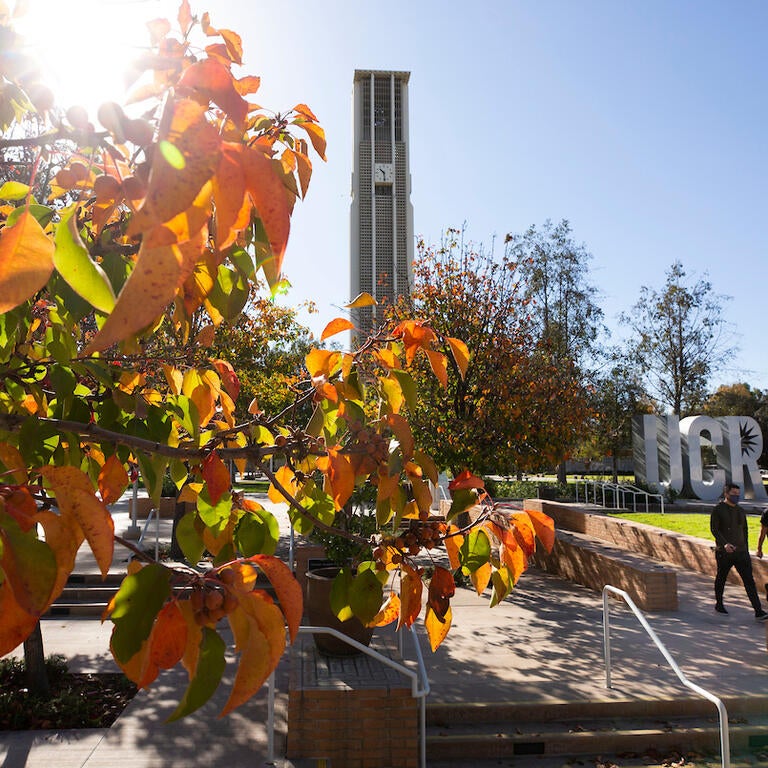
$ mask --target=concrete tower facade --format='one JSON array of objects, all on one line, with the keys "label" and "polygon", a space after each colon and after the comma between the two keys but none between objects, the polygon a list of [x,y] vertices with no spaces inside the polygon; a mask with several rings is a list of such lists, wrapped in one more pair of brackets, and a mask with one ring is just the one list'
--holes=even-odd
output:
[{"label": "concrete tower facade", "polygon": [[[353,107],[353,160],[351,218],[351,297],[363,292],[369,292],[381,305],[392,302],[396,296],[408,293],[411,285],[414,250],[413,215],[408,147],[408,90],[409,72],[356,70],[354,76]],[[381,323],[381,307],[354,309],[352,318],[363,339]]]}]

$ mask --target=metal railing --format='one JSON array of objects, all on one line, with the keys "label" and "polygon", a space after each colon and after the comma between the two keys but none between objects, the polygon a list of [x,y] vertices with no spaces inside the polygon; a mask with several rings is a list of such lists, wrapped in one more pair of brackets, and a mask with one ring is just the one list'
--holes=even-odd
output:
[{"label": "metal railing", "polygon": [[611,688],[610,614],[608,594],[610,592],[623,598],[633,612],[648,635],[667,661],[682,684],[717,706],[719,718],[721,759],[721,768],[730,768],[730,752],[727,710],[723,702],[713,694],[688,680],[664,645],[658,637],[627,592],[610,585],[605,585],[602,592],[603,604],[603,619],[604,653],[606,676],[606,688]]},{"label": "metal railing", "polygon": [[[411,679],[411,696],[419,701],[420,764],[421,768],[426,768],[426,698],[431,691],[422,654],[417,635],[413,626],[407,628],[412,638],[416,657],[417,671],[412,670],[401,663],[351,638],[339,631],[329,627],[299,626],[298,634],[329,634]],[[273,671],[268,680],[268,763],[274,764],[274,708],[275,688]],[[403,656],[402,630],[398,635],[400,652]]]},{"label": "metal railing", "polygon": [[591,480],[585,480],[575,482],[575,493],[576,503],[580,501],[579,487],[583,483],[583,495],[584,503],[590,503],[590,485],[592,489],[592,503],[606,507],[611,503],[613,509],[629,509],[628,498],[632,506],[633,511],[637,512],[637,501],[638,497],[644,500],[645,512],[649,512],[649,503],[651,499],[657,499],[660,505],[662,514],[664,514],[664,498],[663,494],[649,492],[630,484],[618,484],[607,481]]}]

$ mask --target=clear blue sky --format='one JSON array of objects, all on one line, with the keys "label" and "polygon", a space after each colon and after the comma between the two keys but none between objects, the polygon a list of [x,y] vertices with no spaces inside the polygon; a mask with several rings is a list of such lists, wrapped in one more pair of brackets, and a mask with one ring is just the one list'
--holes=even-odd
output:
[{"label": "clear blue sky", "polygon": [[[283,6],[262,0],[193,0],[193,11],[210,10],[213,26],[233,28],[244,36],[246,72],[262,76],[261,104],[280,110],[302,101],[311,105],[328,134],[328,164],[317,163],[307,202],[297,206],[285,269],[293,285],[292,299],[314,298],[321,312],[311,325],[318,332],[348,298],[352,78],[355,68],[410,70],[410,153],[416,233],[435,243],[444,227],[467,225],[471,239],[485,243],[550,219],[568,218],[577,239],[593,254],[592,273],[609,326],[637,300],[640,285],[662,286],[665,270],[678,259],[695,279],[708,274],[718,292],[734,297],[725,307],[740,353],[725,360],[713,384],[743,381],[768,390],[768,365],[764,341],[768,271],[765,225],[768,211],[766,141],[768,74],[764,37],[768,24],[768,3],[757,0],[637,0],[492,0],[474,3],[428,0],[291,2]],[[105,0],[135,16],[165,15],[179,4],[172,0]],[[81,0],[42,4],[69,12]]]}]

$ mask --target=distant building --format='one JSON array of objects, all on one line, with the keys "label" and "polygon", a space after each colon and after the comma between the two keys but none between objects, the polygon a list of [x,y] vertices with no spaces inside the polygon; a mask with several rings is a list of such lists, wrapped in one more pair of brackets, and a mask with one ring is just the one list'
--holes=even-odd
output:
[{"label": "distant building", "polygon": [[[356,70],[354,77],[353,106],[353,156],[350,265],[352,298],[363,292],[369,293],[382,305],[410,291],[414,250],[413,209],[410,201],[411,185],[408,146],[408,90],[409,72]],[[382,320],[380,307],[354,309],[352,318],[364,339]]]}]

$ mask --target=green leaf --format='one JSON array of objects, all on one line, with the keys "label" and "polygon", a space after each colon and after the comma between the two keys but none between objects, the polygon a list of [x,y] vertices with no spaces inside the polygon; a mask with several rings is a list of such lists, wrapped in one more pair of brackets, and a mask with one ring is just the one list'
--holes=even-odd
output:
[{"label": "green leaf", "polygon": [[349,593],[352,582],[352,576],[349,569],[341,568],[334,580],[332,585],[330,597],[330,606],[332,611],[340,621],[345,621],[351,618],[353,614],[350,604]]},{"label": "green leaf", "polygon": [[115,626],[112,634],[111,647],[116,659],[120,662],[127,663],[141,648],[143,642],[148,638],[157,615],[171,592],[170,583],[171,571],[161,565],[153,563],[126,577],[114,599],[114,608],[110,617]]},{"label": "green leaf", "polygon": [[[32,215],[43,228],[47,227],[52,220],[55,212],[51,207],[38,204],[30,204],[29,211]],[[27,209],[27,206],[19,206],[8,215],[5,226],[12,227],[21,216]]]},{"label": "green leaf", "polygon": [[279,537],[279,526],[275,517],[268,511],[245,512],[235,531],[234,540],[236,548],[243,556],[248,557],[257,554],[266,554],[271,555],[275,553]]},{"label": "green leaf", "polygon": [[469,509],[477,503],[477,493],[472,489],[459,489],[453,492],[453,496],[452,503],[446,518],[447,522],[451,520],[459,514]]},{"label": "green leaf", "polygon": [[197,564],[202,558],[205,547],[202,537],[198,531],[196,526],[197,514],[195,511],[191,510],[184,514],[177,524],[176,536],[179,545],[187,561],[193,564]]},{"label": "green leaf", "polygon": [[186,162],[183,153],[173,144],[167,140],[161,140],[158,145],[158,148],[162,156],[170,166],[176,170],[183,170],[186,165]]},{"label": "green leaf", "polygon": [[223,531],[229,521],[230,515],[232,508],[232,498],[230,492],[223,493],[215,505],[211,503],[207,488],[204,488],[198,496],[197,501],[197,508],[200,518],[205,525],[217,534]]},{"label": "green leaf", "polygon": [[463,569],[468,573],[473,573],[488,562],[491,552],[491,544],[489,538],[484,530],[473,529],[465,538],[459,551],[459,556]]},{"label": "green leaf", "polygon": [[366,624],[374,618],[381,608],[383,597],[382,585],[373,570],[368,568],[358,571],[349,588],[349,601],[353,614]]},{"label": "green leaf", "polygon": [[110,282],[104,270],[92,260],[80,237],[77,227],[74,206],[64,210],[60,223],[56,228],[55,241],[54,264],[58,272],[72,289],[83,298],[88,301],[99,311],[108,314],[114,309],[116,299]]},{"label": "green leaf", "polygon": [[5,513],[0,513],[0,540],[3,546],[6,575],[10,577],[15,599],[22,608],[32,615],[39,615],[47,606],[57,575],[57,565],[55,556],[49,545],[39,540],[33,531],[23,532],[15,519]]},{"label": "green leaf", "polygon": [[0,199],[11,201],[20,200],[26,198],[30,190],[29,186],[20,182],[14,181],[6,181],[0,188]]},{"label": "green leaf", "polygon": [[197,667],[194,675],[178,707],[165,722],[173,722],[195,711],[209,700],[219,685],[225,668],[225,644],[221,637],[213,630],[205,626],[202,631],[202,637]]}]

